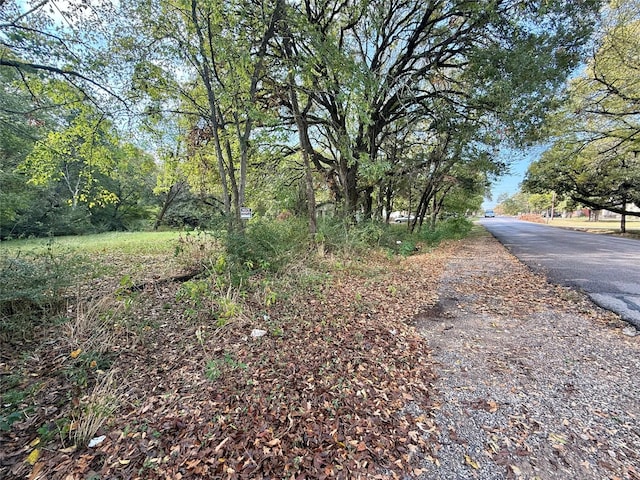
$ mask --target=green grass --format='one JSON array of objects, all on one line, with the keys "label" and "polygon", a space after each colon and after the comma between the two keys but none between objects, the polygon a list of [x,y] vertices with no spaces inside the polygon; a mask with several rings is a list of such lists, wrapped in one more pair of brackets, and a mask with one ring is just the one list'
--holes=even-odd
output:
[{"label": "green grass", "polygon": [[38,251],[47,249],[48,245],[52,241],[54,245],[71,249],[80,249],[86,253],[100,252],[105,253],[117,252],[143,255],[147,254],[170,253],[176,248],[173,241],[179,237],[180,232],[110,232],[106,233],[80,236],[70,236],[47,238],[13,240],[0,242],[0,251],[9,254],[18,250],[27,251]]},{"label": "green grass", "polygon": [[[605,219],[597,221],[590,221],[584,217],[579,217],[577,218],[559,218],[549,219],[548,224],[554,226],[578,228],[597,229],[620,229],[620,219]],[[636,230],[640,229],[640,218],[627,217],[626,224],[627,229],[632,229]]]},{"label": "green grass", "polygon": [[[618,234],[620,231],[620,219],[605,219],[597,221],[590,221],[583,216],[578,218],[558,218],[550,219],[546,224],[550,226],[579,230],[595,233],[610,234]],[[632,237],[640,237],[640,218],[634,217],[627,217],[626,222],[626,235]]]}]

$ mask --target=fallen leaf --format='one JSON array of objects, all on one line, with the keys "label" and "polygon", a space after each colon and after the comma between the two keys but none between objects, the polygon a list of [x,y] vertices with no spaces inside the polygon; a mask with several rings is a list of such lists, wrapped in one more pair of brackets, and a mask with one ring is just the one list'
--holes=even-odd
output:
[{"label": "fallen leaf", "polygon": [[74,359],[78,357],[82,352],[82,349],[80,348],[77,349],[71,352],[70,356]]},{"label": "fallen leaf", "polygon": [[480,467],[479,463],[472,459],[469,455],[465,455],[465,463],[475,469],[479,469]]},{"label": "fallen leaf", "polygon": [[555,445],[565,445],[567,442],[567,438],[563,435],[562,434],[550,433],[548,437],[549,440]]},{"label": "fallen leaf", "polygon": [[40,472],[41,472],[45,465],[44,462],[39,462],[35,464],[33,469],[29,477],[29,480],[34,480],[39,477]]},{"label": "fallen leaf", "polygon": [[30,465],[33,466],[37,461],[40,455],[40,450],[38,449],[34,449],[28,456],[25,461],[26,462]]}]

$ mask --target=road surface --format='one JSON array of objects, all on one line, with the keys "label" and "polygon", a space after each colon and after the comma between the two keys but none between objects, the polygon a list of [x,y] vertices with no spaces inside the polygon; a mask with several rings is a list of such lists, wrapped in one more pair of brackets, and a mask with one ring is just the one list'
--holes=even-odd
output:
[{"label": "road surface", "polygon": [[579,288],[590,296],[595,303],[617,314],[640,330],[640,240],[568,230],[506,217],[483,218],[479,222],[502,243],[512,253],[534,270],[543,272],[552,283]]}]

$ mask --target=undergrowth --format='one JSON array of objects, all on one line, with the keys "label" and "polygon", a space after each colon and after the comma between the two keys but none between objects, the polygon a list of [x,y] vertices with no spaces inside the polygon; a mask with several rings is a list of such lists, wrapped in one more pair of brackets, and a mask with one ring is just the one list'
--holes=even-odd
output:
[{"label": "undergrowth", "polygon": [[0,337],[6,340],[13,338],[30,338],[33,327],[44,321],[50,321],[60,315],[69,297],[70,288],[91,274],[91,267],[85,256],[77,251],[56,246],[53,242],[49,242],[46,249],[30,251],[1,251],[0,256]]}]

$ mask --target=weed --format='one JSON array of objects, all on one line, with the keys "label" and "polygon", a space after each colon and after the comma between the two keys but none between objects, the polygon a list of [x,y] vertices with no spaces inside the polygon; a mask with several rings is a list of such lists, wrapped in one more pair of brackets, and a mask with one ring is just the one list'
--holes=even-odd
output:
[{"label": "weed", "polygon": [[225,371],[231,371],[239,369],[245,370],[249,367],[245,363],[237,361],[229,352],[225,352],[222,358],[208,360],[205,367],[205,376],[211,381],[216,381],[222,376]]},{"label": "weed", "polygon": [[203,271],[209,263],[210,259],[223,250],[220,239],[213,233],[198,230],[193,232],[189,232],[180,235],[175,245],[174,255],[184,269],[196,271]]},{"label": "weed", "polygon": [[208,318],[214,318],[216,326],[221,327],[225,325],[231,320],[242,313],[242,308],[238,300],[240,293],[238,290],[234,290],[230,285],[226,287],[214,278],[209,278],[202,280],[191,280],[182,284],[176,295],[176,299],[187,303],[187,308],[185,308],[185,314],[193,320],[201,320],[200,316],[204,315]]},{"label": "weed", "polygon": [[11,430],[11,426],[15,423],[24,420],[24,412],[20,411],[11,411],[11,412],[0,414],[0,431],[8,432]]},{"label": "weed", "polygon": [[34,326],[46,319],[55,318],[66,304],[66,294],[69,288],[78,282],[84,276],[90,276],[90,267],[83,255],[76,251],[64,250],[49,242],[45,250],[20,251],[22,250],[0,250],[0,334],[8,338],[30,338]]},{"label": "weed", "polygon": [[73,347],[79,346],[84,351],[93,351],[99,353],[105,353],[113,350],[116,340],[118,321],[122,314],[122,304],[115,302],[109,297],[104,297],[94,303],[88,303],[78,300],[75,310],[75,317],[65,325],[66,335]]},{"label": "weed", "polygon": [[277,301],[278,296],[276,292],[269,289],[266,289],[264,303],[266,307],[274,306]]},{"label": "weed", "polygon": [[37,431],[41,443],[45,445],[57,437],[64,440],[69,434],[71,426],[71,421],[66,418],[61,418],[53,422],[41,426]]},{"label": "weed", "polygon": [[70,432],[71,437],[75,444],[79,446],[84,446],[93,438],[98,431],[117,409],[119,405],[122,387],[117,387],[114,377],[114,370],[104,376],[101,381],[97,383],[90,394],[82,399],[73,416],[73,427]]},{"label": "weed", "polygon": [[0,431],[9,431],[14,423],[21,421],[31,413],[33,409],[29,404],[36,393],[41,389],[42,385],[40,382],[33,383],[25,387],[20,387],[24,379],[21,375],[10,375],[7,379],[0,384],[1,391],[3,392],[0,398]]},{"label": "weed", "polygon": [[222,373],[218,360],[208,360],[206,364],[205,371],[205,375],[209,381],[216,381],[221,377]]},{"label": "weed", "polygon": [[99,372],[107,370],[111,365],[113,356],[91,351],[86,352],[82,351],[70,366],[65,367],[62,373],[71,383],[80,388],[86,388],[93,380]]}]

